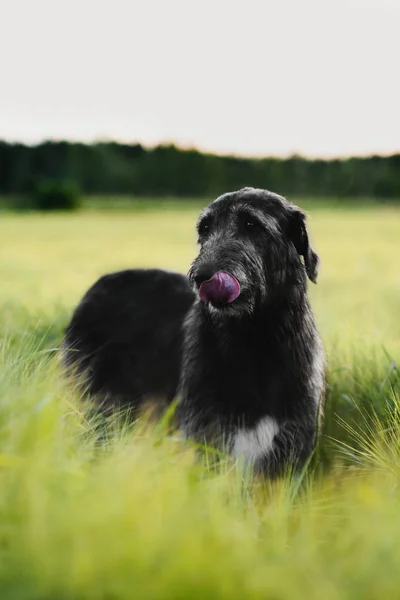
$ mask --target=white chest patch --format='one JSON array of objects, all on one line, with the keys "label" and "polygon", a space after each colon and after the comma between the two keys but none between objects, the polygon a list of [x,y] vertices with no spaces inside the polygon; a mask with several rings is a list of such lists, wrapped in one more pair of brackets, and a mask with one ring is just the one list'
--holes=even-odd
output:
[{"label": "white chest patch", "polygon": [[274,438],[280,430],[277,421],[271,417],[263,417],[254,428],[248,429],[244,428],[237,431],[234,435],[232,441],[232,455],[236,458],[240,458],[246,462],[254,463],[259,459],[268,455],[273,449],[273,444]]}]

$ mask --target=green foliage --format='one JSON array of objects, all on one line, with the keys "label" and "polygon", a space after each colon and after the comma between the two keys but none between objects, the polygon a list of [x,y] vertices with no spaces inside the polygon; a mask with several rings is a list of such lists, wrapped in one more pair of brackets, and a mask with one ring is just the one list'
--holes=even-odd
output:
[{"label": "green foliage", "polygon": [[45,142],[33,147],[0,141],[0,194],[21,194],[29,190],[32,177],[56,180],[73,179],[86,194],[126,194],[148,196],[208,197],[245,186],[266,188],[285,194],[334,196],[339,197],[373,197],[383,199],[400,198],[400,154],[387,157],[376,156],[335,160],[311,160],[297,155],[284,159],[269,157],[259,159],[205,154],[194,149],[186,150],[179,149],[172,145],[161,145],[149,150],[138,144],[97,143],[91,145],[63,142]]},{"label": "green foliage", "polygon": [[30,205],[33,208],[42,211],[55,211],[59,210],[66,211],[72,211],[78,209],[81,204],[80,198],[77,187],[73,182],[64,180],[51,180],[41,179],[35,183]]}]

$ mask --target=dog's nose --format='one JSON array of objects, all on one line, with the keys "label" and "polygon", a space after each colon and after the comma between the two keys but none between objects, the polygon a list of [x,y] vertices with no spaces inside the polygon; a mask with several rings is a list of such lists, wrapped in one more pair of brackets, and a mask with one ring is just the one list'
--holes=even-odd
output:
[{"label": "dog's nose", "polygon": [[214,272],[207,270],[208,271],[204,270],[197,272],[194,277],[194,281],[199,289],[202,283],[211,279],[214,273]]}]

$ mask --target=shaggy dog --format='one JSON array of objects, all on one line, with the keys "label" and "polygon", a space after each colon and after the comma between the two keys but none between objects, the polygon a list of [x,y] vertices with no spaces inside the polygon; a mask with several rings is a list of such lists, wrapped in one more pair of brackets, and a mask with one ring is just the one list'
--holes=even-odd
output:
[{"label": "shaggy dog", "polygon": [[201,215],[198,224],[200,251],[190,270],[188,279],[181,275],[158,270],[129,270],[103,277],[88,292],[76,310],[65,335],[66,363],[85,375],[89,391],[105,406],[126,405],[140,409],[150,396],[168,404],[179,390],[177,421],[180,430],[191,439],[225,448],[233,455],[269,476],[281,474],[288,464],[300,467],[307,461],[315,445],[324,387],[324,354],[307,296],[307,278],[316,283],[319,260],[309,241],[304,212],[278,195],[264,190],[245,188],[217,198]]}]

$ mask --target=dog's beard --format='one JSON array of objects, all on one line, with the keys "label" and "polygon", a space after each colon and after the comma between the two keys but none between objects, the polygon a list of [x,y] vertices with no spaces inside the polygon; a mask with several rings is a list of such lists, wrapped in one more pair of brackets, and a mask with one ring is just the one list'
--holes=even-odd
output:
[{"label": "dog's beard", "polygon": [[228,320],[234,319],[238,320],[246,317],[250,317],[254,314],[255,308],[255,298],[247,296],[246,298],[239,298],[230,304],[220,305],[209,302],[208,304],[204,303],[199,300],[203,310],[215,323],[218,322],[222,323]]}]

